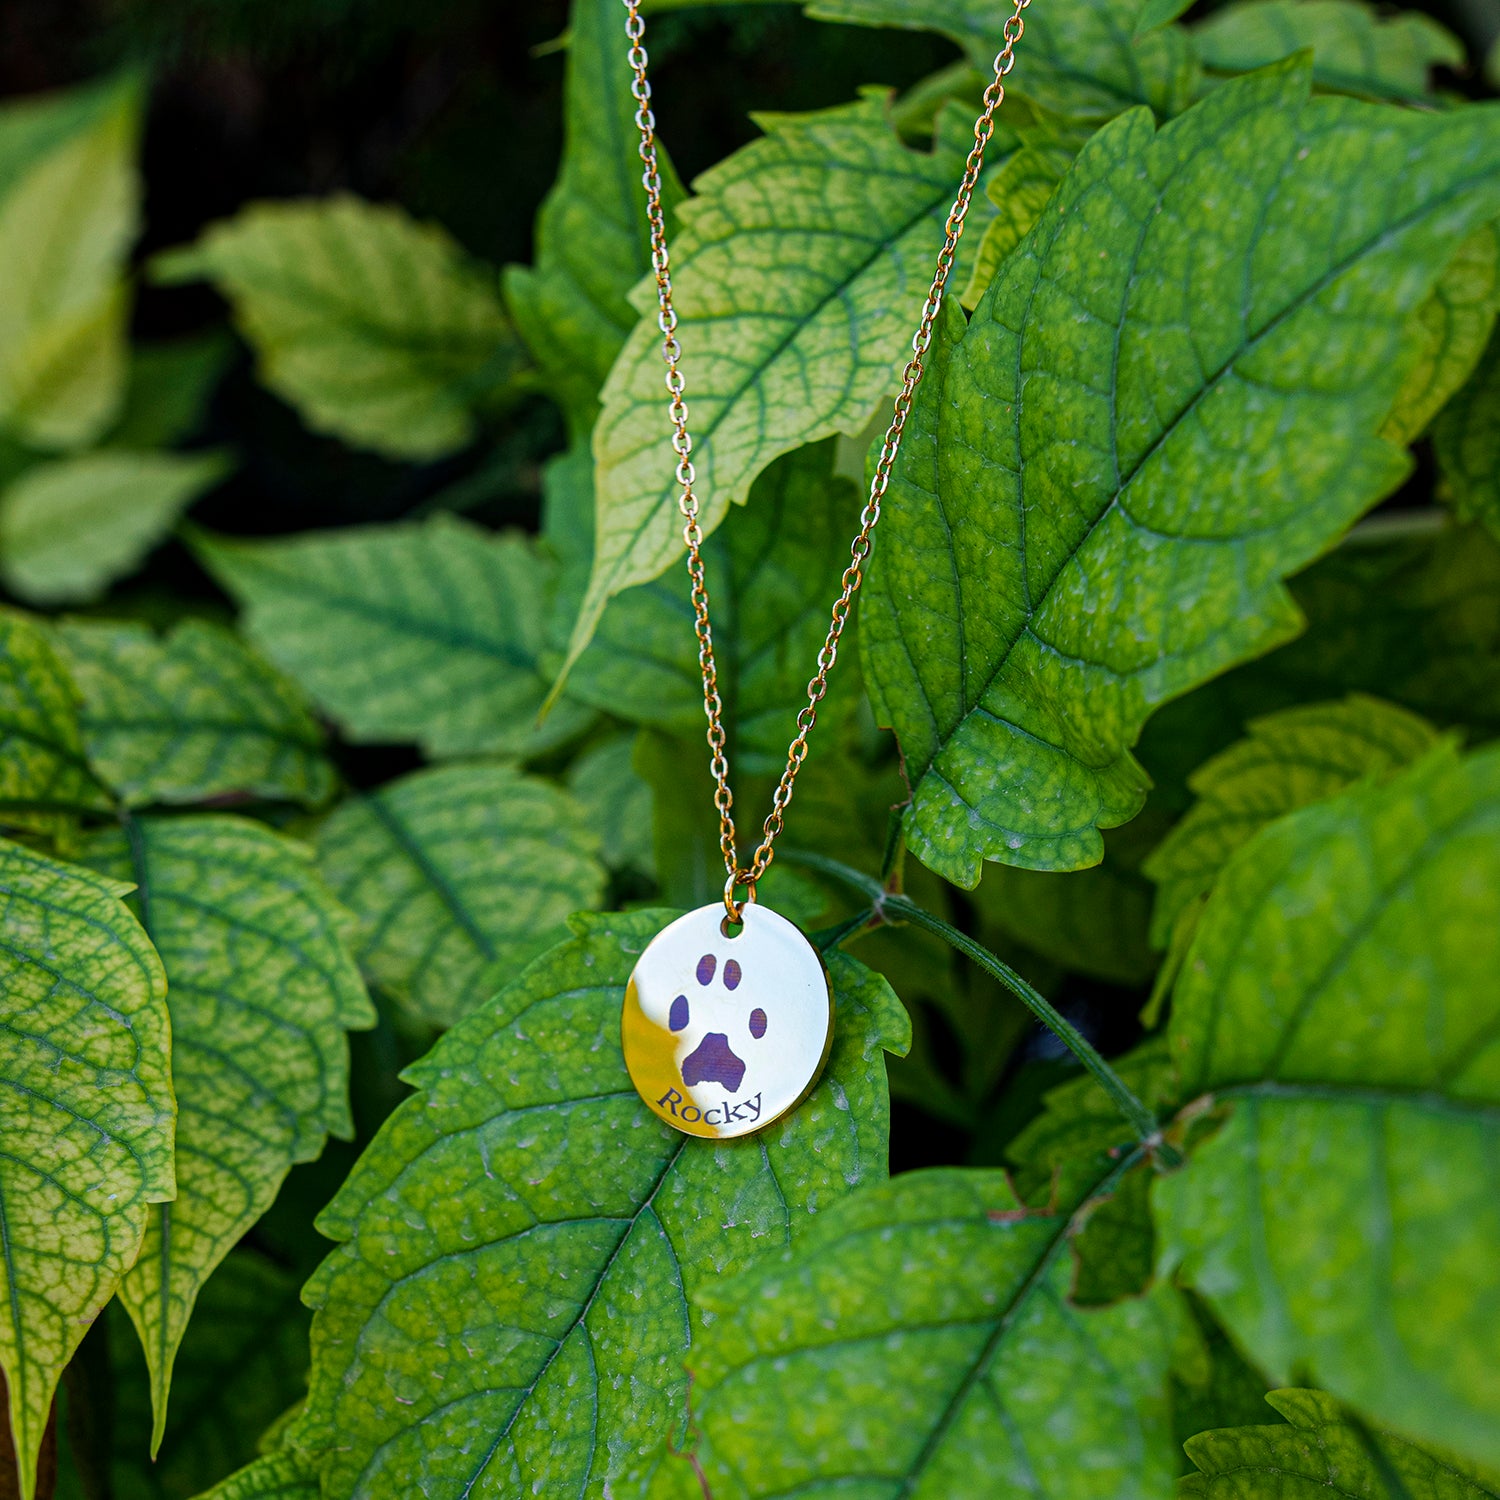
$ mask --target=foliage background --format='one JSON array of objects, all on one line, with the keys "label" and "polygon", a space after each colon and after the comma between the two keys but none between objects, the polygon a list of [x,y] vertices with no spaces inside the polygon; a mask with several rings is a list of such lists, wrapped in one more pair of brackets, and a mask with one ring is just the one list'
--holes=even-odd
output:
[{"label": "foliage background", "polygon": [[[1494,1292],[1493,1099],[1483,1045],[1494,1000],[1496,762],[1470,753],[1500,726],[1494,352],[1468,381],[1494,316],[1496,206],[1464,178],[1462,250],[1403,243],[1389,266],[1431,265],[1426,365],[1386,407],[1411,466],[1369,459],[1355,376],[1312,421],[1343,469],[1297,448],[1296,517],[1338,511],[1314,536],[1279,535],[1272,577],[1301,571],[1377,499],[1382,510],[1295,586],[1312,630],[1248,666],[1208,653],[1146,727],[1139,753],[1154,784],[1087,871],[1099,836],[1086,816],[1071,854],[988,865],[937,814],[908,822],[904,892],[1044,992],[1209,1168],[1163,1178],[1006,983],[916,923],[874,930],[834,962],[842,1038],[823,1089],[755,1163],[607,1148],[634,1106],[564,1129],[557,1105],[614,1087],[560,1037],[609,1029],[630,953],[657,918],[601,917],[569,936],[570,913],[695,905],[715,892],[706,789],[679,772],[701,756],[674,571],[619,598],[543,730],[532,720],[563,659],[589,567],[589,475],[578,451],[606,370],[536,347],[538,214],[563,158],[566,7],[554,3],[13,0],[0,19],[0,91],[8,99],[115,78],[101,110],[141,89],[139,233],[109,208],[106,163],[58,232],[122,255],[132,358],[124,411],[88,418],[88,333],[56,356],[63,391],[38,418],[12,406],[0,450],[0,574],[24,615],[7,616],[11,919],[58,873],[45,859],[96,872],[79,900],[123,951],[139,940],[117,908],[128,883],[173,996],[177,1165],[142,1174],[139,1213],[179,1200],[69,1361],[54,1424],[31,1423],[46,1491],[74,1497],[357,1494],[460,1493],[472,1444],[500,1450],[486,1493],[595,1493],[572,1383],[591,1380],[616,1494],[958,1494],[974,1482],[1079,1496],[1209,1491],[1225,1475],[1351,1465],[1372,1493],[1491,1493],[1500,1359],[1473,1330]],[[688,183],[762,137],[751,117],[844,107],[870,83],[905,94],[909,143],[931,127],[917,85],[961,71],[955,36],[862,26],[863,0],[830,0],[816,21],[788,5],[669,6],[650,23],[654,84],[678,179]],[[795,432],[714,555],[732,625],[743,806],[760,806],[853,508],[862,450]],[[869,875],[881,871],[902,774],[860,691],[861,676],[916,766],[917,712],[953,686],[879,665],[907,578],[925,571],[921,472],[898,478],[891,538],[795,809],[787,842]],[[1367,991],[1308,993],[1302,1033],[1228,1059],[1218,1024],[1249,1038],[1321,958],[1278,914],[1316,911],[1319,931],[1377,930],[1365,979],[1378,993],[1381,941],[1476,1025],[1435,1039],[1388,997],[1386,1045],[1359,1032]],[[1500,11],[1456,2],[1425,7],[1462,45],[1411,32],[1351,90],[1400,113],[1475,119],[1469,145],[1428,145],[1434,163],[1493,157],[1494,118],[1458,109],[1486,97]],[[487,1159],[519,1202],[554,1172],[530,1209],[603,1290],[585,1378],[564,1288],[525,1256],[449,1282],[434,1271],[478,1236],[520,1236],[452,1145],[488,1109]],[[1114,113],[1058,84],[1005,179],[1028,221],[986,240],[993,272],[1088,135]],[[1066,768],[1022,767],[1053,831],[1100,784],[1106,830],[1145,795],[1115,763],[1140,727],[1122,707],[1116,752],[1071,744]],[[1409,1144],[1389,1289],[1347,1247],[1371,1140]],[[696,1429],[684,1425],[679,1350],[653,1316],[611,1346],[606,1321],[669,1280],[642,1238],[646,1207],[670,1244],[695,1337]],[[1289,1220],[1284,1245],[1242,1244],[1236,1170],[1272,1140],[1289,1205],[1332,1199],[1328,1222]],[[337,289],[360,276],[396,324],[367,341],[358,316],[302,326],[297,296],[256,303],[268,263]],[[783,864],[772,900],[818,929],[865,907],[843,878]],[[1335,318],[1310,336],[1313,363],[1415,346],[1412,320],[1369,302],[1346,350]],[[1437,873],[1392,915],[1349,874],[1437,841]],[[629,473],[628,434],[657,431],[632,405],[628,348],[605,399],[606,463]],[[417,642],[357,609],[320,609],[348,581],[437,625]],[[1382,1125],[1280,1096],[1307,1079],[1381,1095]],[[543,1390],[518,1419],[486,1388],[450,1407],[433,1386],[518,1362],[500,1385]],[[261,246],[213,233],[251,203],[310,198],[332,206],[309,220],[258,219]],[[1365,163],[1307,211],[1351,214],[1384,169]],[[404,1169],[428,1133],[454,1160],[404,1198]],[[1012,1403],[997,1419],[950,1388],[967,1367]],[[1338,1252],[1351,1314],[1309,1308]],[[443,226],[426,251],[363,199]],[[1181,482],[1207,507],[1234,488],[1227,463]],[[1370,1353],[1388,1316],[1408,1346],[1428,1319],[1437,1348]],[[991,378],[950,319],[954,380]],[[1141,85],[1162,117],[1182,109],[1168,70]],[[353,1357],[376,1308],[405,1333]],[[908,1451],[906,1427],[948,1402],[927,1449]],[[1227,1086],[1256,1096],[1222,1117],[1196,1102]],[[310,1350],[306,1283],[324,1375],[304,1409]],[[298,1034],[283,1050],[254,1020],[265,1006]],[[752,1373],[768,1349],[793,1371],[767,1388]],[[15,137],[0,150],[0,191],[26,162]],[[107,1275],[70,1316],[87,1323],[114,1289]],[[629,1224],[623,1241],[586,1242],[593,1220]],[[942,151],[901,170],[956,179]],[[1212,61],[1213,7],[1187,15]],[[1227,610],[1226,637],[1257,613],[1248,595]],[[139,1128],[164,1095],[142,1071]],[[247,543],[307,533],[323,540],[264,552]],[[510,1118],[549,1110],[542,1145]],[[1278,1417],[1317,1440],[1279,1450]],[[540,1364],[515,1349],[534,1336],[557,1345]],[[1214,892],[1232,852],[1275,823]],[[1042,26],[1021,58],[1046,76]],[[622,1381],[657,1393],[610,1407]],[[966,762],[995,781],[993,746]],[[159,977],[132,1001],[160,1011]]]}]

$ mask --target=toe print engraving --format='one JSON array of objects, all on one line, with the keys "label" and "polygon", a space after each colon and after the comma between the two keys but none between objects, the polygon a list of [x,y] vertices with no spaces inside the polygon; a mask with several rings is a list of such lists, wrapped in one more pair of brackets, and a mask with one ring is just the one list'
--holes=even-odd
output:
[{"label": "toe print engraving", "polygon": [[722,907],[705,907],[676,920],[652,941],[639,958],[627,989],[621,1027],[625,1061],[638,1091],[657,1117],[685,1133],[714,1138],[742,1136],[763,1127],[795,1106],[814,1084],[831,1042],[832,1008],[827,976],[815,950],[792,924],[773,912],[750,905],[738,936],[725,939]]}]

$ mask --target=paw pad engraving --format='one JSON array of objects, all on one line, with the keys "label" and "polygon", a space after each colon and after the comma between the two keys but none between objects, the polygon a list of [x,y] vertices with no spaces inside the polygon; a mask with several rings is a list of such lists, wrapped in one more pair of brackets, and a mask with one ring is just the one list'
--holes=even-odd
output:
[{"label": "paw pad engraving", "polygon": [[[681,1074],[684,1084],[689,1087],[703,1083],[717,1083],[731,1093],[738,1091],[745,1075],[747,1063],[736,1054],[726,1033],[715,1031],[705,1034],[699,1044],[682,1063]],[[697,962],[695,976],[700,986],[709,987],[718,973],[726,990],[733,991],[739,987],[743,974],[740,964],[733,957],[724,963],[721,971],[716,954],[706,952]],[[674,1033],[686,1029],[691,1020],[691,1008],[686,994],[680,994],[673,999],[669,1014],[669,1027]],[[748,1034],[757,1041],[764,1037],[768,1023],[765,1011],[757,1006],[748,1017]]]}]

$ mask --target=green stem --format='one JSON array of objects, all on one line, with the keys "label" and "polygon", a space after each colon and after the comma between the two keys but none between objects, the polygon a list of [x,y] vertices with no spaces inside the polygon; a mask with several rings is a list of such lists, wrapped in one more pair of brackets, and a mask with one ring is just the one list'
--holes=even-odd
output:
[{"label": "green stem", "polygon": [[792,862],[823,873],[869,897],[874,913],[888,920],[903,921],[939,936],[1006,987],[1067,1046],[1097,1081],[1130,1124],[1142,1142],[1156,1144],[1161,1128],[1152,1113],[1079,1031],[1054,1006],[1010,966],[954,926],[902,896],[887,892],[877,880],[825,856],[803,851],[782,850],[782,856]]}]

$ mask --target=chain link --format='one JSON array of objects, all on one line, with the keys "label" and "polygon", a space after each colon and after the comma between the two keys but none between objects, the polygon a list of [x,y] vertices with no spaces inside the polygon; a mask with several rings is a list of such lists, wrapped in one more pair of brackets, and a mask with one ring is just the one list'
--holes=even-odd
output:
[{"label": "chain link", "polygon": [[720,819],[720,847],[727,874],[724,899],[730,920],[739,921],[745,903],[734,898],[741,887],[753,901],[756,884],[769,867],[817,717],[854,596],[862,585],[864,566],[924,364],[997,111],[1004,98],[1004,79],[1014,66],[1014,48],[1024,33],[1023,13],[1032,0],[1012,0],[1014,10],[1004,23],[1002,48],[994,59],[992,80],[986,87],[963,177],[945,225],[945,236],[871,483],[825,638],[779,781],[750,866],[738,865],[736,830],[704,566],[690,432],[667,244],[659,167],[640,0],[623,0],[638,126],[653,270],[655,276],[676,470],[703,688],[715,805]]}]

